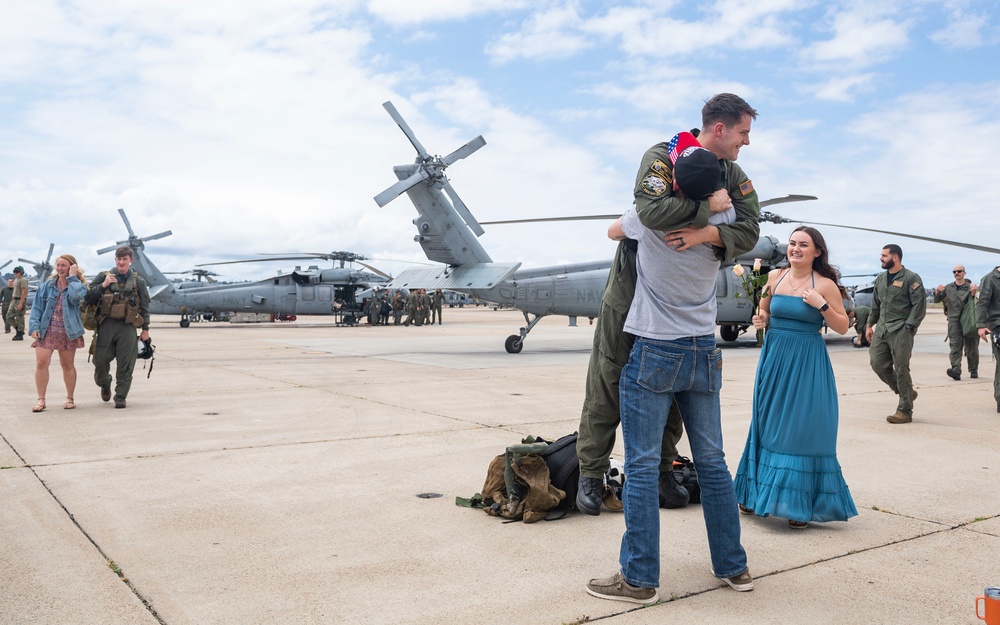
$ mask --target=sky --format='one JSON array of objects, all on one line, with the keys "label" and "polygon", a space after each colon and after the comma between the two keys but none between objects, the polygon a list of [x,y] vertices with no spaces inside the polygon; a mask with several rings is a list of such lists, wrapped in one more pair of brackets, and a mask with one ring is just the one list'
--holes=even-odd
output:
[{"label": "sky", "polygon": [[[371,198],[396,181],[392,166],[413,162],[415,150],[381,106],[391,100],[430,153],[445,155],[481,133],[487,145],[446,172],[453,186],[479,220],[618,213],[630,206],[637,165],[646,148],[699,124],[703,102],[720,91],[739,94],[760,112],[738,161],[763,199],[794,193],[818,196],[819,200],[770,208],[795,221],[861,226],[1000,247],[1000,220],[991,150],[1000,144],[1000,5],[993,1],[852,1],[758,0],[601,2],[529,0],[281,0],[36,0],[4,3],[0,17],[0,260],[44,260],[49,247],[74,255],[90,276],[114,263],[95,251],[128,237],[117,210],[123,208],[138,236],[172,230],[172,236],[149,242],[145,252],[165,272],[265,253],[354,251],[391,274],[425,258],[413,239],[415,210],[405,194],[380,209]],[[895,242],[904,250],[903,262],[930,286],[951,281],[951,267],[962,263],[975,280],[1000,263],[1000,255],[821,225],[834,264],[845,274],[875,274],[882,245]],[[612,258],[614,251],[603,220],[571,223],[488,226],[480,241],[495,261],[521,261],[524,268]],[[295,262],[216,266],[223,279],[262,278]],[[763,225],[761,233],[785,241],[794,225]]]}]

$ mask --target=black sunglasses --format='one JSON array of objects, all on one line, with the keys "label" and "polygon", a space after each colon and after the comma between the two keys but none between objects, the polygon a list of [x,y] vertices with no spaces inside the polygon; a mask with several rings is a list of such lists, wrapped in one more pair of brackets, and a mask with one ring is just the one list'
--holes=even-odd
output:
[{"label": "black sunglasses", "polygon": [[953,274],[957,274],[964,273],[966,272],[963,270],[953,270]]}]

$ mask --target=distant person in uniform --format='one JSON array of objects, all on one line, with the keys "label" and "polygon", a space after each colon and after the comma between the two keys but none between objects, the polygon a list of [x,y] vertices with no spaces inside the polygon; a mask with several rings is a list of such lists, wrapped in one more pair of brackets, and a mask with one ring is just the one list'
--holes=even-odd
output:
[{"label": "distant person in uniform", "polygon": [[961,379],[962,354],[964,349],[971,378],[978,378],[979,352],[978,344],[979,340],[978,336],[968,337],[964,335],[961,320],[962,311],[971,298],[975,298],[977,291],[976,285],[965,278],[966,274],[965,268],[960,265],[953,268],[955,280],[947,285],[938,285],[933,298],[935,303],[943,302],[948,325],[947,330],[950,349],[950,368],[945,371],[947,375],[957,381]]},{"label": "distant person in uniform", "polygon": [[978,335],[982,340],[992,342],[992,352],[993,358],[996,363],[994,377],[994,397],[997,403],[997,412],[1000,413],[1000,266],[997,266],[980,280],[979,298],[976,304]]},{"label": "distant person in uniform", "polygon": [[392,308],[394,323],[394,325],[400,325],[405,306],[405,300],[400,292],[398,290],[393,297],[392,302]]},{"label": "distant person in uniform", "polygon": [[[126,399],[129,393],[138,352],[136,330],[141,329],[138,339],[145,341],[149,339],[149,295],[145,280],[132,269],[133,252],[129,246],[121,246],[115,250],[115,268],[109,271],[100,272],[91,282],[85,301],[89,304],[97,306],[97,336],[93,361],[95,369],[94,380],[101,390],[101,398],[105,403],[112,399],[111,382],[115,381],[114,404],[116,409],[126,409]],[[116,373],[113,381],[110,373],[110,364],[112,360],[116,361]]]},{"label": "distant person in uniform", "polygon": [[383,291],[379,297],[379,320],[381,325],[388,326],[389,324],[389,319],[391,312],[391,305],[389,302],[389,298],[388,293]]},{"label": "distant person in uniform", "polygon": [[871,311],[870,307],[862,305],[855,305],[852,310],[848,311],[851,323],[858,335],[852,338],[852,345],[856,348],[870,347],[870,344],[866,337],[866,332],[868,320]]},{"label": "distant person in uniform", "polygon": [[73,256],[65,254],[58,257],[55,263],[55,273],[47,280],[41,283],[35,295],[29,321],[29,335],[35,340],[31,345],[35,348],[36,364],[34,375],[38,400],[32,412],[40,412],[46,409],[46,392],[49,379],[49,370],[53,351],[58,351],[66,392],[66,399],[63,409],[72,409],[76,407],[74,397],[77,375],[74,362],[76,350],[85,346],[83,324],[81,314],[81,304],[87,292],[84,275]]},{"label": "distant person in uniform", "polygon": [[903,254],[899,245],[889,244],[882,249],[880,260],[882,268],[887,270],[876,278],[873,293],[873,303],[866,330],[866,339],[871,343],[870,360],[872,368],[878,376],[899,398],[896,412],[886,418],[888,423],[903,424],[912,422],[913,402],[918,395],[913,386],[909,365],[916,332],[926,313],[926,294],[920,276],[904,267],[901,262]]},{"label": "distant person in uniform", "polygon": [[11,333],[11,326],[7,320],[7,316],[13,296],[13,277],[5,281],[2,287],[0,287],[0,306],[2,306],[2,310],[0,310],[0,317],[4,319],[5,333]]},{"label": "distant person in uniform", "polygon": [[408,327],[412,324],[417,325],[417,307],[419,296],[418,298],[419,290],[417,289],[411,289],[407,297],[406,304],[406,318],[403,323],[403,325]]},{"label": "distant person in uniform", "polygon": [[425,324],[430,326],[431,301],[426,289],[420,289],[418,297],[418,313],[419,321],[417,325]]},{"label": "distant person in uniform", "polygon": [[11,339],[18,342],[23,340],[25,326],[24,319],[27,297],[29,293],[29,285],[28,281],[24,276],[24,271],[22,266],[16,266],[13,271],[14,276],[13,280],[11,305],[5,318],[6,323],[14,329],[16,335]]},{"label": "distant person in uniform", "polygon": [[431,324],[433,324],[436,318],[438,325],[442,325],[442,310],[445,296],[441,288],[437,288],[433,295],[432,302],[432,309]]}]

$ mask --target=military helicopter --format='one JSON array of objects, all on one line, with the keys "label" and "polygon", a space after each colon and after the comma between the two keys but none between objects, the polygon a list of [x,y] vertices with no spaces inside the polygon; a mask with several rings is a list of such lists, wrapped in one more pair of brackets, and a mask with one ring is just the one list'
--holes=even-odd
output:
[{"label": "military helicopter", "polygon": [[29,264],[36,272],[36,278],[32,280],[35,282],[40,282],[49,278],[53,270],[53,266],[51,263],[51,259],[54,249],[54,243],[50,243],[50,245],[47,256],[45,261],[41,262],[31,260],[23,258],[18,258],[19,261]]},{"label": "military helicopter", "polygon": [[[449,289],[467,293],[477,298],[521,310],[527,324],[505,340],[505,350],[510,353],[519,353],[529,332],[546,315],[566,315],[575,326],[577,316],[597,317],[612,259],[517,271],[521,263],[494,263],[476,239],[484,233],[482,225],[508,223],[594,219],[617,219],[621,214],[483,222],[479,223],[443,174],[449,166],[473,153],[486,144],[480,135],[445,157],[433,156],[427,152],[390,101],[382,105],[417,151],[416,162],[392,168],[399,181],[373,197],[381,208],[405,191],[419,214],[414,221],[418,233],[415,237],[429,260],[445,264],[444,268],[412,269],[402,272],[389,286],[400,288],[416,287]],[[787,245],[770,236],[761,236],[755,248],[719,269],[717,285],[717,320],[723,340],[734,341],[750,326],[754,302],[743,294],[742,282],[731,269],[736,262],[750,268],[756,259],[761,259],[762,271],[784,265]],[[809,222],[813,224],[863,230],[1000,253],[998,249],[883,230]],[[776,204],[818,199],[814,196],[790,195],[760,202],[761,208]],[[759,220],[775,223],[800,223],[768,212],[762,212]]]},{"label": "military helicopter", "polygon": [[[133,251],[133,266],[147,281],[151,298],[150,311],[155,314],[181,314],[180,327],[188,327],[192,317],[217,318],[221,313],[238,312],[266,313],[292,319],[297,315],[334,315],[336,306],[337,314],[356,314],[361,310],[356,295],[375,286],[387,283],[387,276],[343,267],[343,260],[355,260],[362,257],[349,253],[343,253],[341,267],[325,269],[313,268],[304,271],[298,268],[293,272],[255,281],[224,284],[206,284],[190,283],[175,286],[155,265],[144,252],[145,242],[171,235],[170,230],[147,237],[140,237],[135,234],[123,209],[118,210],[130,236],[126,239],[96,252],[100,255],[114,250],[121,245],[128,245]],[[285,260],[285,256],[266,260]]]}]

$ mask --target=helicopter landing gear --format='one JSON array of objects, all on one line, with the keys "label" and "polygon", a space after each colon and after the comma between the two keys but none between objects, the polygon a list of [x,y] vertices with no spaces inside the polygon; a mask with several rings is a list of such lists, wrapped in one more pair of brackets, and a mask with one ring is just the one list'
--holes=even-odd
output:
[{"label": "helicopter landing gear", "polygon": [[523,341],[519,335],[511,335],[506,339],[505,344],[505,348],[507,352],[512,354],[521,353],[523,346]]},{"label": "helicopter landing gear", "polygon": [[185,328],[189,327],[190,325],[190,319],[185,316],[181,318],[180,323],[180,327]]},{"label": "helicopter landing gear", "polygon": [[735,341],[738,339],[740,332],[740,327],[737,325],[724,325],[720,326],[720,335],[724,341]]},{"label": "helicopter landing gear", "polygon": [[527,323],[525,327],[520,328],[518,335],[512,335],[507,338],[505,342],[505,348],[507,352],[513,354],[520,353],[523,347],[524,341],[527,335],[544,315],[536,315],[535,318],[529,321],[528,313],[523,311],[522,312]]}]

